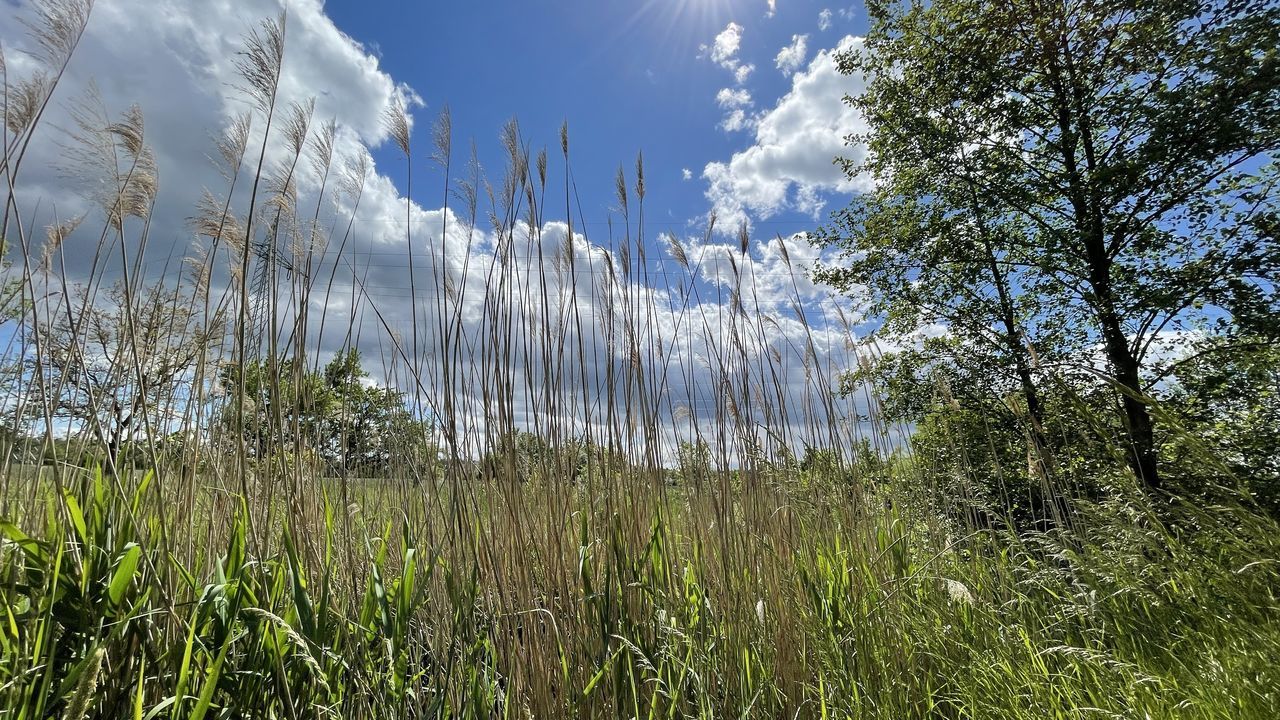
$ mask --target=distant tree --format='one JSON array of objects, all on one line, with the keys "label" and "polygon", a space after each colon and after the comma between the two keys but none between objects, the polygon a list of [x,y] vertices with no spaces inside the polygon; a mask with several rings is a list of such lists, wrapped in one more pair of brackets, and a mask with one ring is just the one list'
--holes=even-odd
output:
[{"label": "distant tree", "polygon": [[693,484],[709,480],[714,471],[711,449],[703,438],[698,438],[693,441],[680,441],[677,450],[677,465],[680,478],[684,483]]},{"label": "distant tree", "polygon": [[[410,469],[420,469],[423,462],[435,461],[431,450],[429,422],[412,417],[401,392],[373,382],[361,365],[359,351],[351,349],[337,353],[320,372],[307,371],[292,357],[273,364],[266,359],[249,363],[244,374],[246,403],[245,438],[250,455],[264,459],[276,453],[316,453],[330,471],[380,475],[390,471],[397,465]],[[238,365],[228,364],[222,369],[222,383],[232,389],[239,380]],[[228,430],[235,431],[236,422],[223,418]]]},{"label": "distant tree", "polygon": [[95,297],[85,288],[78,288],[74,297],[50,321],[27,331],[40,334],[44,362],[37,365],[33,356],[22,357],[22,368],[14,375],[30,393],[24,406],[29,419],[42,414],[46,404],[54,418],[68,421],[72,432],[97,439],[105,450],[108,468],[115,468],[123,450],[136,442],[169,434],[189,400],[194,368],[200,356],[215,346],[221,336],[217,328],[202,324],[179,286],[159,281],[129,290],[123,282],[112,284]]},{"label": "distant tree", "polygon": [[353,348],[337,354],[324,369],[325,388],[332,394],[329,423],[325,429],[322,455],[336,467],[355,466],[385,473],[397,460],[402,466],[421,471],[424,462],[434,462],[434,445],[430,442],[431,426],[428,420],[415,418],[409,410],[403,394],[393,388],[373,382],[361,365],[358,351]]},{"label": "distant tree", "polygon": [[821,276],[847,289],[868,287],[893,331],[934,318],[1011,368],[1030,406],[1037,394],[1025,368],[1027,342],[1048,353],[1071,352],[1080,365],[1100,350],[1118,392],[1130,468],[1151,488],[1162,487],[1155,423],[1146,400],[1158,343],[1171,337],[1277,335],[1277,154],[1280,138],[1280,6],[1269,0],[1105,0],[1083,3],[970,0],[870,1],[871,28],[863,44],[840,57],[840,69],[866,77],[866,93],[850,99],[871,130],[851,139],[868,147],[866,162],[847,162],[846,170],[874,177],[874,189],[838,214],[821,238],[847,250],[844,268],[829,268]]}]

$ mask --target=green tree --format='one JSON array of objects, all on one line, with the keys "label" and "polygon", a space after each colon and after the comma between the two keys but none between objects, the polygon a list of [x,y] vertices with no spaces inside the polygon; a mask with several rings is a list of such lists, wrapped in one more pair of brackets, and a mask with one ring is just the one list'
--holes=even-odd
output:
[{"label": "green tree", "polygon": [[711,450],[705,440],[700,437],[692,441],[680,441],[676,456],[678,473],[681,481],[687,484],[695,484],[707,481],[713,475],[714,469]]},{"label": "green tree", "polygon": [[1099,426],[1092,410],[1098,403],[1099,384],[1072,389],[1061,382],[1046,383],[1036,391],[1047,410],[1041,430],[1053,453],[1052,474],[1047,474],[1042,449],[1028,431],[1030,410],[1016,383],[1000,375],[1002,369],[992,365],[991,358],[949,336],[928,338],[920,346],[889,353],[869,361],[843,379],[846,391],[864,382],[878,391],[878,412],[887,423],[910,427],[912,457],[918,468],[905,476],[922,482],[913,482],[919,499],[981,524],[1008,523],[1021,528],[1062,524],[1070,519],[1064,496],[1095,498],[1123,466],[1117,467],[1111,454],[1099,446],[1098,437],[1107,437],[1109,426]]},{"label": "green tree", "polygon": [[875,0],[867,4],[872,25],[864,43],[839,58],[842,71],[864,75],[867,92],[850,100],[871,129],[852,141],[867,146],[865,162],[847,161],[846,170],[874,177],[875,189],[838,214],[821,237],[847,250],[845,268],[828,268],[822,277],[848,289],[863,287],[883,296],[881,310],[892,319],[937,319],[960,337],[979,338],[1013,370],[1030,406],[1036,394],[1020,364],[1028,341],[1039,351],[1068,354],[1081,366],[1099,349],[1118,392],[1130,467],[1150,488],[1161,488],[1155,423],[1147,401],[1157,346],[1176,331],[1276,336],[1278,247],[1275,160],[1280,143],[1280,6],[1266,0],[1112,0],[1067,4],[1025,0],[914,0],[904,3]]},{"label": "green tree", "polygon": [[[245,372],[246,417],[244,424],[245,438],[250,454],[263,459],[278,453],[317,453],[329,471],[384,475],[397,466],[419,471],[424,463],[433,461],[429,422],[412,417],[401,392],[373,382],[362,366],[358,350],[351,349],[337,353],[320,372],[308,371],[291,357],[274,364],[265,359],[249,363]],[[238,381],[238,366],[232,363],[223,367],[222,380],[226,387],[234,387]],[[233,433],[238,424],[228,417],[224,423]]]},{"label": "green tree", "polygon": [[[1280,347],[1270,343],[1261,342],[1248,345],[1236,344],[1229,353],[1212,344],[1201,345],[1195,352],[1180,359],[1169,371],[1173,385],[1167,405],[1177,410],[1185,432],[1172,434],[1166,442],[1165,454],[1186,474],[1195,474],[1222,465],[1260,505],[1276,516],[1280,516],[1280,445],[1276,441],[1276,428],[1280,428]],[[1205,463],[1207,454],[1214,462]]]}]

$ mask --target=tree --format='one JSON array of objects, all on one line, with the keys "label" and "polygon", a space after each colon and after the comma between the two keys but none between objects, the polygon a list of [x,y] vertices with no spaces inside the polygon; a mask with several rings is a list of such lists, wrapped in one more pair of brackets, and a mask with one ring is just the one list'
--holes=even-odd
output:
[{"label": "tree", "polygon": [[[861,284],[885,295],[885,308],[944,319],[957,334],[1003,334],[1000,352],[1019,376],[1029,405],[1033,395],[1018,364],[1025,338],[1053,352],[1069,352],[1079,365],[1100,349],[1119,400],[1130,468],[1151,489],[1162,485],[1146,372],[1153,369],[1157,344],[1177,334],[1277,336],[1277,264],[1276,157],[1280,142],[1280,6],[1266,0],[1103,0],[1085,3],[967,0],[871,1],[867,8],[873,24],[864,43],[839,58],[841,71],[865,75],[867,92],[848,101],[864,115],[870,131],[852,139],[868,148],[865,163],[847,162],[846,171],[874,176],[876,188],[841,213],[821,237],[846,249],[847,268],[829,268],[824,277],[849,289]],[[902,276],[890,277],[898,260]]]},{"label": "tree", "polygon": [[[433,460],[429,440],[430,423],[414,418],[406,406],[402,392],[374,383],[362,367],[358,350],[351,349],[337,353],[320,372],[308,371],[293,357],[273,363],[266,359],[249,363],[244,374],[246,416],[243,424],[247,449],[252,457],[267,458],[279,454],[316,453],[330,472],[388,473],[397,461],[413,469]],[[230,363],[222,368],[222,385],[233,389],[239,381],[239,367]],[[227,429],[234,432],[237,426],[233,418],[224,418]]]},{"label": "tree", "polygon": [[358,468],[385,473],[397,459],[406,467],[420,470],[423,464],[435,460],[433,447],[428,441],[431,429],[429,422],[415,418],[409,410],[403,394],[393,388],[371,382],[368,373],[362,368],[358,351],[353,348],[336,354],[323,370],[324,386],[331,394],[328,417],[322,427],[322,455],[335,469]]},{"label": "tree", "polygon": [[971,521],[980,523],[1009,522],[1016,528],[1059,526],[1071,520],[1066,496],[1094,498],[1112,481],[1116,471],[1109,452],[1098,453],[1097,437],[1108,433],[1092,416],[1101,384],[1067,386],[1061,382],[1045,383],[1036,390],[1046,412],[1040,429],[1053,454],[1052,474],[1048,474],[1042,451],[1028,432],[1030,410],[1017,385],[993,359],[951,336],[926,338],[920,345],[871,358],[843,379],[846,392],[863,383],[877,390],[878,412],[885,423],[912,428],[910,451],[927,480],[920,488],[935,506],[963,509]]},{"label": "tree", "polygon": [[[818,278],[847,290],[856,286],[871,289],[870,309],[884,321],[878,334],[923,345],[922,349],[895,352],[905,364],[951,365],[931,370],[966,376],[962,387],[983,391],[998,411],[1006,413],[1000,399],[1016,389],[1027,407],[1024,430],[1033,446],[1040,475],[1051,475],[1053,454],[1045,434],[1044,404],[1035,369],[1038,358],[1053,360],[1063,354],[1064,342],[1054,310],[1035,294],[1015,292],[1021,277],[1014,257],[1007,249],[1010,239],[1026,232],[1011,218],[989,218],[983,212],[972,183],[962,176],[950,183],[937,176],[914,175],[898,174],[896,186],[856,198],[824,231],[825,240],[853,247],[842,267],[819,269]],[[918,337],[921,330],[935,324],[946,326],[946,342]]]},{"label": "tree", "polygon": [[699,437],[692,441],[680,441],[677,450],[677,468],[681,481],[686,484],[696,484],[705,482],[711,478],[714,472],[714,465],[710,448],[704,439]]},{"label": "tree", "polygon": [[43,414],[46,406],[52,419],[68,420],[69,428],[101,442],[109,471],[117,468],[123,449],[142,439],[163,437],[172,430],[191,394],[192,373],[199,358],[217,344],[219,332],[197,322],[195,311],[179,289],[161,281],[132,289],[118,281],[95,297],[86,287],[77,288],[75,298],[31,331],[40,334],[45,363],[36,366],[35,357],[25,357],[27,368],[18,373],[19,382],[26,384],[29,395],[23,405],[29,414]]},{"label": "tree", "polygon": [[37,366],[34,357],[23,358],[26,366],[17,376],[31,394],[24,405],[29,413],[39,413],[47,406],[52,417],[69,421],[71,430],[97,439],[105,449],[107,469],[116,470],[122,450],[142,438],[158,438],[167,434],[181,417],[184,404],[189,401],[194,368],[199,358],[213,347],[220,336],[217,327],[200,324],[191,303],[183,297],[181,288],[161,281],[131,289],[121,281],[109,286],[97,298],[85,287],[78,288],[61,311],[32,331],[40,334],[44,354],[43,363]]},{"label": "tree", "polygon": [[[1275,443],[1276,428],[1280,426],[1280,345],[1256,343],[1248,346],[1238,346],[1226,353],[1211,345],[1196,348],[1195,352],[1180,359],[1170,371],[1174,383],[1167,405],[1177,410],[1185,432],[1169,434],[1164,452],[1188,474],[1201,473],[1223,466],[1263,508],[1280,518],[1280,444]],[[1206,463],[1206,454],[1213,460]]]}]

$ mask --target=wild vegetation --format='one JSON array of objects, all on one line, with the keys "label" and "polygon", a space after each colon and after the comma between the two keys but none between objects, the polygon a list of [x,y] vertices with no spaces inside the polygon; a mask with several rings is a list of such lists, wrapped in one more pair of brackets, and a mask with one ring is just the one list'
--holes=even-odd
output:
[{"label": "wild vegetation", "polygon": [[[410,327],[395,326],[348,250],[369,170],[367,154],[340,155],[335,124],[316,119],[312,102],[279,96],[286,17],[248,28],[238,66],[251,111],[229,124],[214,149],[227,183],[192,210],[192,256],[157,273],[144,261],[161,186],[140,110],[76,101],[71,162],[95,180],[92,212],[36,231],[23,166],[93,9],[91,0],[40,0],[30,26],[35,57],[4,78],[4,380],[0,531],[0,718],[764,717],[775,718],[1271,718],[1280,715],[1280,465],[1278,459],[1275,155],[1280,143],[1280,9],[1267,2],[871,3],[872,32],[840,63],[868,77],[868,93],[851,100],[872,128],[846,167],[877,182],[813,237],[848,252],[816,275],[868,301],[869,325],[816,324],[797,286],[790,318],[764,313],[745,259],[754,241],[745,226],[727,256],[726,313],[704,311],[711,260],[644,226],[644,161],[616,178],[617,213],[607,247],[582,237],[567,127],[555,153],[532,150],[513,122],[502,133],[507,168],[490,184],[472,162],[457,171],[449,113],[437,118],[425,150],[401,107],[386,122],[411,174],[430,155],[459,226],[422,238],[404,207]],[[70,242],[94,251],[88,271],[67,264]],[[843,366],[818,363],[819,344],[842,344]],[[303,173],[319,195],[304,205],[297,187]],[[792,275],[789,242],[770,241]],[[691,388],[713,388],[708,408]]]}]

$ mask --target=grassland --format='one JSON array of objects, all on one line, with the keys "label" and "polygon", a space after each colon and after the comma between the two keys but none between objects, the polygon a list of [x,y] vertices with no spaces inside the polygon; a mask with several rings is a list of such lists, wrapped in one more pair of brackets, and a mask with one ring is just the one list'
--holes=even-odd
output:
[{"label": "grassland", "polygon": [[[1280,526],[1226,478],[1195,493],[1146,494],[1125,472],[1121,453],[1101,442],[1080,462],[1106,492],[1050,488],[1060,516],[1024,523],[984,500],[952,492],[992,473],[985,461],[944,465],[876,415],[877,387],[840,393],[840,370],[807,363],[819,338],[848,340],[849,367],[867,350],[848,329],[813,328],[803,310],[786,320],[805,346],[790,365],[766,342],[783,320],[760,311],[750,280],[733,261],[730,312],[711,325],[697,295],[704,265],[667,237],[670,271],[648,279],[644,253],[659,253],[643,227],[643,163],[618,180],[619,238],[585,262],[575,243],[568,134],[562,135],[564,197],[548,202],[548,154],[531,151],[513,124],[503,137],[510,164],[489,194],[478,179],[451,189],[470,228],[487,211],[497,251],[446,259],[406,236],[406,257],[431,269],[487,263],[488,284],[433,282],[412,290],[412,333],[390,324],[343,249],[367,167],[348,162],[342,216],[320,220],[260,158],[283,151],[285,169],[335,166],[332,129],[311,127],[305,101],[276,103],[285,38],[274,20],[247,35],[243,85],[259,122],[288,118],[261,139],[234,123],[218,148],[229,186],[194,212],[203,247],[170,287],[139,274],[155,197],[141,120],[133,111],[80,130],[114,150],[93,271],[67,273],[63,245],[76,237],[55,224],[41,244],[22,223],[21,159],[89,17],[90,3],[66,0],[45,3],[46,80],[28,87],[33,100],[7,115],[5,237],[22,254],[10,272],[16,297],[4,406],[16,422],[6,437],[0,515],[0,718],[821,718],[1275,718],[1280,712]],[[349,424],[361,376],[320,384],[335,335],[354,347],[355,310],[337,320],[312,312],[345,292],[383,326],[378,382],[405,392],[375,478],[338,463],[359,429]],[[695,397],[670,397],[675,377],[717,389],[684,446],[667,429],[690,426]],[[547,206],[564,202],[568,242],[553,257],[540,255]],[[451,162],[448,115],[437,120],[431,151],[439,163]],[[389,120],[394,140],[412,160],[410,128],[400,109]],[[1023,484],[1040,480],[1033,466],[996,468]],[[699,361],[670,359],[678,337],[702,353]],[[165,364],[176,348],[194,349],[177,370]],[[586,302],[609,311],[588,320],[574,310]],[[957,434],[954,455],[983,450]],[[108,265],[125,277],[117,286],[103,282]],[[102,383],[84,382],[112,356]],[[1212,471],[1218,460],[1202,449],[1197,462]]]}]

